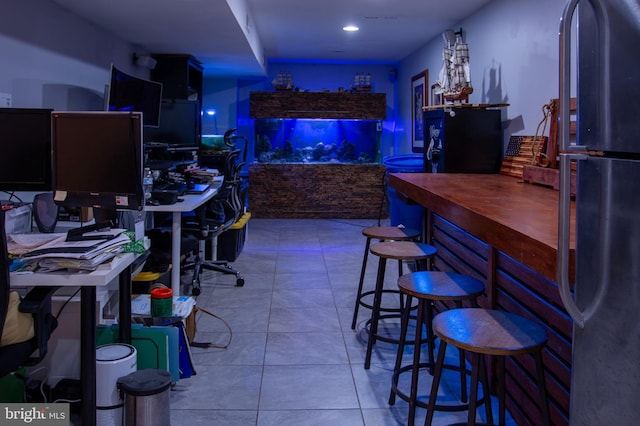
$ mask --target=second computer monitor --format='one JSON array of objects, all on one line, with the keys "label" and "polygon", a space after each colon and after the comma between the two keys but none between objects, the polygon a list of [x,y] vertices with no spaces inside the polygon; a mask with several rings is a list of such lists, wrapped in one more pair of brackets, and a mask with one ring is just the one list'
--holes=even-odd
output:
[{"label": "second computer monitor", "polygon": [[69,207],[92,207],[108,209],[117,209],[140,210],[144,205],[144,196],[142,188],[142,114],[137,112],[53,112],[52,117],[53,179],[54,198],[57,204]]}]

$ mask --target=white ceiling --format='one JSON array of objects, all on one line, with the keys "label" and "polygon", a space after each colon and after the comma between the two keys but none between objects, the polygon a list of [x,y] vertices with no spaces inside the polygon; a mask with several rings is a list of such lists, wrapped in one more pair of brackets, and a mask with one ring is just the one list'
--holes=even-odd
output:
[{"label": "white ceiling", "polygon": [[[295,60],[391,63],[399,61],[448,28],[459,29],[454,26],[492,0],[51,0],[63,7],[150,53],[191,54],[201,61],[208,76],[264,76],[264,64],[268,60]],[[361,27],[358,33],[346,33],[340,29],[349,23]]]}]

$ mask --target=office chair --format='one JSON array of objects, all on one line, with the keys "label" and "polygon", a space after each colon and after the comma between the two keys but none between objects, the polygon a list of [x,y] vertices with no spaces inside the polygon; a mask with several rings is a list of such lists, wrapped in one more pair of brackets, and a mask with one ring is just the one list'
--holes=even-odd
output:
[{"label": "office chair", "polygon": [[54,232],[58,220],[59,206],[54,201],[53,196],[53,192],[48,192],[46,193],[39,193],[34,196],[33,205],[33,217],[40,233],[50,233]]},{"label": "office chair", "polygon": [[[35,287],[19,302],[19,311],[33,315],[35,335],[29,340],[0,347],[0,378],[14,371],[19,367],[35,365],[43,359],[47,352],[47,345],[50,335],[57,326],[57,320],[51,313],[51,298],[53,294],[59,287]],[[0,334],[4,328],[9,305],[10,293],[9,259],[8,254],[5,227],[5,212],[0,209]]]},{"label": "office chair", "polygon": [[[182,267],[184,271],[192,269],[192,295],[198,295],[201,291],[200,273],[204,270],[212,270],[227,274],[236,275],[236,286],[244,286],[244,279],[239,272],[233,269],[226,260],[206,260],[207,244],[211,247],[216,243],[217,237],[230,228],[244,214],[244,204],[241,199],[242,180],[240,176],[240,171],[246,162],[246,149],[232,149],[225,158],[224,171],[224,180],[218,193],[207,203],[196,210],[194,215],[183,217],[183,234],[195,236],[199,241],[199,249]],[[236,147],[235,141],[239,138],[231,135],[236,129],[232,129],[225,133],[225,142],[231,149]],[[237,160],[242,154],[242,161]],[[213,254],[213,248],[209,251]]]}]

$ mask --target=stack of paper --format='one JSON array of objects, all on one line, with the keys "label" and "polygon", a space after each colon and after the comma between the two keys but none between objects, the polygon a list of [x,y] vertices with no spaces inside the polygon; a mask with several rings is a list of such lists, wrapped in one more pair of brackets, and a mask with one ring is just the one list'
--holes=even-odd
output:
[{"label": "stack of paper", "polygon": [[110,229],[106,231],[94,232],[89,238],[78,241],[67,241],[66,233],[35,248],[29,250],[22,254],[21,258],[26,261],[37,261],[41,271],[50,271],[63,269],[82,270],[94,270],[102,263],[114,257],[121,252],[124,246],[132,241],[124,232],[124,229]]}]

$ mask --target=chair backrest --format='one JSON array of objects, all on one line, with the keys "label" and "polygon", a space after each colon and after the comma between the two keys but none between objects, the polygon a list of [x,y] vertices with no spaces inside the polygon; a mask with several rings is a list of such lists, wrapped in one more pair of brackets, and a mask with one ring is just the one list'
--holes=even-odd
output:
[{"label": "chair backrest", "polygon": [[54,201],[52,192],[46,192],[48,193],[35,194],[33,202],[33,213],[34,219],[40,233],[50,233],[54,232],[58,218],[59,206]]}]

